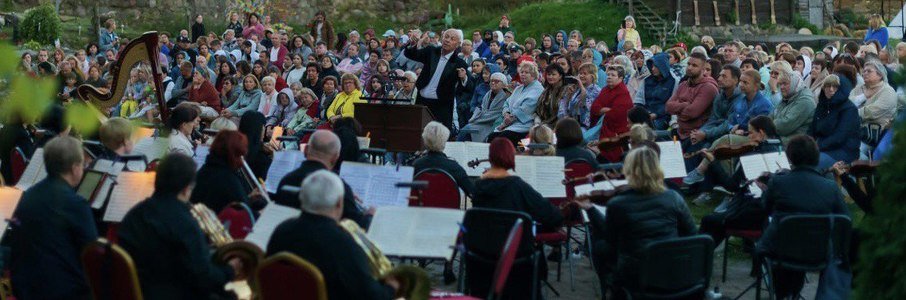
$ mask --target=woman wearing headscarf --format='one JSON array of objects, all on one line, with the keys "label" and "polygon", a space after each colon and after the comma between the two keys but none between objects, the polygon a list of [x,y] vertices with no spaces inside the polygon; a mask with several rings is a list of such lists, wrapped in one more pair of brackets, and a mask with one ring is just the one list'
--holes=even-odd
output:
[{"label": "woman wearing headscarf", "polygon": [[257,111],[250,111],[243,115],[239,124],[239,131],[247,136],[248,144],[248,150],[245,159],[254,174],[258,178],[266,178],[268,170],[272,161],[272,156],[275,149],[271,143],[264,143],[264,136],[266,120],[264,115]]},{"label": "woman wearing headscarf", "polygon": [[782,96],[782,100],[776,105],[770,115],[776,128],[777,133],[784,142],[793,136],[799,134],[805,134],[810,126],[815,111],[816,103],[810,89],[801,83],[801,79],[798,73],[790,70],[780,74],[777,81],[778,93]]},{"label": "woman wearing headscarf", "polygon": [[798,73],[806,85],[809,81],[810,83],[810,78],[812,66],[812,59],[808,56],[804,55],[800,55],[796,57],[796,63],[794,67],[793,65],[794,70]]},{"label": "woman wearing headscarf", "polygon": [[882,130],[890,126],[899,108],[903,107],[903,103],[898,103],[898,98],[895,91],[887,82],[887,72],[885,67],[879,62],[875,60],[869,60],[863,65],[862,72],[864,83],[857,86],[850,94],[849,98],[858,108],[859,115],[862,119],[862,141],[860,158],[867,159],[880,137]]},{"label": "woman wearing headscarf", "polygon": [[495,126],[498,126],[502,121],[502,113],[503,107],[509,95],[506,89],[508,81],[505,75],[498,72],[491,74],[488,81],[489,89],[480,100],[480,104],[473,113],[471,118],[464,129],[472,129],[477,131],[471,134],[471,139],[465,138],[464,134],[458,140],[469,140],[477,142],[484,142],[489,134],[493,132]]},{"label": "woman wearing headscarf", "polygon": [[808,133],[815,139],[821,153],[819,159],[818,169],[822,170],[830,167],[837,161],[851,162],[858,159],[860,146],[859,131],[861,121],[856,106],[847,98],[851,91],[851,86],[841,86],[841,79],[836,75],[828,75],[821,84],[821,88],[815,113]]}]

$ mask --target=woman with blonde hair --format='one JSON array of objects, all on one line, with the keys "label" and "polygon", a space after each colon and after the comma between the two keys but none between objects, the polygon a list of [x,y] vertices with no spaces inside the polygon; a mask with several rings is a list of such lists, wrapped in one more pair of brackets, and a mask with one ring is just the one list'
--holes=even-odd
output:
[{"label": "woman with blonde hair", "polygon": [[886,48],[887,46],[889,37],[885,22],[880,14],[872,14],[869,19],[869,27],[863,40],[863,42],[868,42],[872,40],[875,40],[879,42],[882,48]]},{"label": "woman with blonde hair", "polygon": [[596,257],[593,261],[601,282],[602,289],[620,290],[624,287],[631,288],[637,285],[638,262],[643,258],[639,256],[645,245],[655,241],[693,235],[697,230],[689,209],[682,197],[675,191],[667,189],[664,183],[664,175],[659,164],[659,156],[655,150],[647,146],[633,149],[626,157],[622,173],[626,176],[628,189],[619,193],[607,203],[607,218],[588,201],[577,202],[588,214],[592,224],[593,235],[592,251]]},{"label": "woman with blonde hair", "polygon": [[623,44],[630,43],[634,45],[633,49],[642,49],[642,43],[639,32],[636,29],[636,24],[635,20],[633,16],[626,16],[624,19],[624,28],[618,31],[618,41],[621,41],[619,47],[622,47]]},{"label": "woman with blonde hair", "polygon": [[343,117],[354,117],[354,103],[364,103],[364,101],[359,99],[362,96],[361,85],[357,76],[351,73],[342,74],[341,81],[341,91],[335,98],[330,105],[326,113],[326,116],[332,123]]},{"label": "woman with blonde hair", "polygon": [[554,145],[554,133],[551,128],[544,124],[533,126],[529,133],[530,144],[534,144],[539,146],[546,145],[546,147],[540,148],[534,148],[526,146],[526,154],[532,156],[554,156],[556,151]]}]

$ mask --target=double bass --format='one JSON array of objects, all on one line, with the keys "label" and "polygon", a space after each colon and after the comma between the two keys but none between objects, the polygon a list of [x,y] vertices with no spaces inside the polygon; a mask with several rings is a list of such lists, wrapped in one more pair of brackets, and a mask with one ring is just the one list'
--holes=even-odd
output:
[{"label": "double bass", "polygon": [[157,100],[161,121],[166,122],[169,112],[163,96],[164,87],[162,86],[163,75],[158,56],[160,52],[159,45],[159,36],[157,32],[151,31],[143,34],[126,45],[118,54],[117,60],[111,63],[109,73],[112,77],[111,88],[108,92],[103,92],[95,87],[88,84],[80,85],[76,90],[78,98],[90,104],[99,111],[103,111],[117,105],[125,95],[130,75],[130,71],[134,65],[144,61],[148,62],[150,66],[155,96]]}]

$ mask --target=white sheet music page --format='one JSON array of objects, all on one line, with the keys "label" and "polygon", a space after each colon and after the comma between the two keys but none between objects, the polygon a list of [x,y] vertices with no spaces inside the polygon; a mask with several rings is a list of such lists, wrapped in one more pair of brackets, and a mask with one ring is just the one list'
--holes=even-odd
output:
[{"label": "white sheet music page", "polygon": [[772,173],[778,170],[783,169],[791,169],[790,164],[784,152],[772,152],[763,154],[763,158],[768,168]]},{"label": "white sheet music page", "polygon": [[397,188],[395,185],[400,182],[412,182],[414,174],[414,168],[406,166],[399,167],[390,165],[382,166],[364,163],[348,162],[344,162],[341,167],[340,176],[350,186],[366,207],[401,206],[408,206],[408,198],[410,194],[410,188]]},{"label": "white sheet music page", "polygon": [[8,220],[12,218],[14,212],[22,196],[23,191],[16,188],[8,187],[0,187],[0,217],[3,217],[0,220],[0,240],[3,237],[8,227]]},{"label": "white sheet music page", "polygon": [[458,163],[464,168],[468,168],[466,164],[467,160],[465,150],[465,142],[446,142],[444,149],[444,154],[449,158],[454,160]]},{"label": "white sheet music page", "polygon": [[753,154],[751,155],[746,155],[739,158],[740,163],[742,166],[745,177],[750,180],[755,179],[765,172],[770,172],[770,170],[766,164],[763,154]]},{"label": "white sheet music page", "polygon": [[562,183],[564,176],[564,168],[565,162],[563,157],[555,156],[533,156],[517,155],[515,158],[515,169],[513,174],[520,177],[537,191],[545,198],[555,198],[566,197],[566,192],[565,187]]},{"label": "white sheet music page", "polygon": [[15,187],[23,191],[27,190],[33,185],[47,177],[43,157],[43,148],[37,148],[34,152],[26,168],[20,178]]},{"label": "white sheet music page", "polygon": [[210,146],[206,145],[198,145],[195,150],[195,155],[194,153],[193,160],[195,161],[196,165],[196,171],[200,169],[204,164],[210,152]]},{"label": "white sheet music page", "polygon": [[628,180],[613,180],[607,181],[596,182],[593,184],[584,184],[575,186],[576,196],[585,195],[589,195],[592,191],[601,190],[603,191],[612,190],[619,186],[628,184]]},{"label": "white sheet music page", "polygon": [[273,233],[278,225],[289,219],[300,216],[301,210],[272,203],[266,206],[259,217],[256,221],[251,232],[246,236],[245,240],[254,244],[265,250]]},{"label": "white sheet music page", "polygon": [[110,194],[110,191],[114,185],[115,179],[109,176],[104,179],[94,199],[91,199],[91,207],[94,209],[101,209],[108,199],[108,195]]},{"label": "white sheet music page", "polygon": [[133,154],[144,154],[149,162],[161,158],[167,154],[169,145],[169,139],[160,137],[148,137],[142,139],[135,143],[133,150]]},{"label": "white sheet music page", "polygon": [[663,141],[657,143],[661,150],[660,161],[660,165],[664,173],[665,178],[681,178],[687,175],[681,144],[676,141]]},{"label": "white sheet music page", "polygon": [[117,183],[113,188],[103,221],[108,222],[120,222],[129,210],[137,204],[152,195],[154,188],[154,184],[155,172],[123,172],[117,178]]},{"label": "white sheet music page", "polygon": [[300,166],[305,159],[304,153],[296,150],[286,150],[274,152],[273,161],[268,169],[267,178],[265,182],[265,186],[268,193],[275,194],[279,185],[279,183],[286,175]]},{"label": "white sheet music page", "polygon": [[483,162],[474,168],[468,167],[468,162],[477,159],[488,159],[489,143],[467,142],[446,142],[444,153],[451,159],[455,160],[466,172],[468,176],[476,177],[481,176],[486,169],[490,168],[489,162]]},{"label": "white sheet music page", "polygon": [[370,240],[374,242],[385,255],[399,257],[435,258],[451,260],[459,229],[464,216],[464,210],[418,207],[381,207],[376,211],[367,234]]}]

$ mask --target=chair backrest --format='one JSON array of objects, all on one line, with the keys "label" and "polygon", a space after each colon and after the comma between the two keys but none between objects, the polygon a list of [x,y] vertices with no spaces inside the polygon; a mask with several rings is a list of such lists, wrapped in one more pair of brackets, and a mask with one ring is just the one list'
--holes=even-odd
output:
[{"label": "chair backrest", "polygon": [[[847,257],[849,240],[852,223],[850,218],[844,215],[793,215],[785,217],[779,221],[778,228],[771,244],[771,256],[775,259],[793,263],[819,265],[826,263],[827,261],[829,247],[833,247],[834,255],[838,257]],[[830,229],[833,220],[833,230]]]},{"label": "chair backrest", "polygon": [[713,254],[713,240],[707,235],[692,236],[651,242],[643,248],[639,268],[638,289],[631,293],[639,298],[676,298],[703,291],[708,288],[712,272]]},{"label": "chair backrest", "polygon": [[505,285],[517,256],[516,255],[520,245],[523,231],[523,220],[517,218],[510,231],[505,244],[501,252],[500,258],[495,269],[492,285],[492,295],[488,298],[498,298],[503,292]]},{"label": "chair backrest", "polygon": [[88,244],[81,253],[81,259],[90,288],[95,299],[112,299],[139,300],[143,299],[140,285],[135,265],[129,254],[122,248],[101,238]]},{"label": "chair backrest", "polygon": [[[522,220],[523,229],[521,239],[528,241],[534,241],[533,223],[531,217],[526,213],[504,210],[480,208],[470,208],[466,213],[463,220],[464,233],[462,237],[462,242],[467,252],[476,254],[488,259],[495,260],[499,259],[501,251],[505,245],[513,224],[518,220]],[[531,254],[534,248],[531,243],[520,243],[517,253],[517,257],[523,257]]]},{"label": "chair backrest", "polygon": [[[420,203],[416,203],[418,200],[410,200],[409,206],[416,206],[457,209],[461,209],[461,194],[457,182],[450,174],[443,170],[434,168],[430,168],[419,171],[414,177],[415,181],[428,181],[428,188],[421,191]],[[410,195],[415,196],[419,193],[413,189]]]},{"label": "chair backrest", "polygon": [[10,165],[12,172],[12,181],[8,184],[13,185],[17,183],[27,167],[29,159],[19,147],[15,147],[15,148],[11,150],[10,157]]},{"label": "chair backrest", "polygon": [[260,265],[255,273],[255,280],[259,288],[258,294],[260,300],[280,300],[284,299],[307,300],[327,300],[327,293],[326,284],[322,274],[318,268],[306,260],[287,252],[280,252],[264,260]]},{"label": "chair backrest", "polygon": [[234,202],[222,209],[218,214],[218,219],[223,223],[230,234],[235,239],[243,239],[250,233],[255,222],[254,216],[250,208],[244,203],[238,202]]},{"label": "chair backrest", "polygon": [[[586,161],[582,159],[575,159],[566,163],[565,168],[566,169],[565,174],[566,179],[569,179],[587,176],[595,171],[591,163]],[[575,196],[575,191],[574,184],[566,184],[566,191],[567,199],[573,199]]]},{"label": "chair backrest", "polygon": [[148,163],[146,167],[146,172],[155,172],[160,162],[160,160],[159,159],[155,159]]}]

